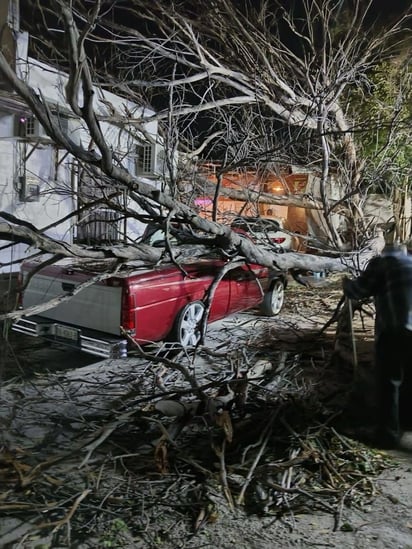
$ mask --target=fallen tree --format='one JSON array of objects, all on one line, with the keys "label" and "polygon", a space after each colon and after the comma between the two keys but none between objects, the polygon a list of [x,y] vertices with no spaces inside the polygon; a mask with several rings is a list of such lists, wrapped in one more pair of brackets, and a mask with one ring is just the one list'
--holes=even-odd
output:
[{"label": "fallen tree", "polygon": [[[68,109],[85,123],[93,149],[84,147],[63,131],[47,100],[38,89],[31,89],[9,64],[4,53],[0,54],[0,73],[36,116],[52,140],[98,176],[102,174],[117,187],[124,186],[146,211],[141,215],[145,220],[164,221],[167,216],[210,234],[215,240],[211,244],[219,246],[222,239],[252,262],[262,255],[223,226],[200,217],[190,205],[181,202],[176,191],[179,175],[169,174],[168,188],[157,189],[133,175],[118,162],[102,132],[101,123],[105,121],[126,128],[134,127],[140,131],[149,120],[159,120],[163,125],[168,161],[180,143],[171,141],[171,134],[179,132],[181,143],[187,148],[189,133],[184,133],[187,116],[197,117],[206,110],[213,118],[212,127],[202,133],[202,144],[194,143],[196,150],[224,147],[230,152],[224,167],[245,165],[253,155],[261,164],[285,160],[279,152],[281,145],[274,149],[273,125],[268,119],[266,147],[251,133],[266,120],[253,114],[247,134],[237,146],[232,142],[238,135],[235,106],[240,120],[246,121],[240,106],[261,109],[292,130],[297,129],[306,144],[309,130],[318,144],[310,148],[308,160],[317,165],[321,184],[320,197],[288,196],[282,199],[266,196],[267,200],[323,210],[330,233],[331,245],[341,249],[342,237],[331,222],[330,215],[344,211],[349,221],[356,210],[356,232],[362,232],[362,213],[358,206],[359,182],[364,175],[356,149],[355,130],[346,119],[341,101],[345,90],[367,76],[368,69],[394,50],[393,43],[403,34],[407,16],[402,17],[384,29],[375,29],[364,37],[364,55],[358,59],[360,41],[356,34],[363,26],[366,13],[359,10],[350,30],[346,30],[345,56],[334,57],[341,43],[333,29],[333,5],[327,1],[306,6],[308,27],[302,30],[292,14],[280,8],[276,13],[294,36],[301,36],[309,45],[301,60],[276,31],[268,43],[265,31],[274,30],[274,20],[269,18],[263,27],[252,7],[246,14],[225,0],[218,2],[220,18],[213,17],[208,27],[182,6],[171,7],[159,3],[155,6],[144,0],[134,0],[126,10],[127,15],[141,21],[138,30],[126,26],[102,11],[104,6],[98,1],[92,10],[83,12],[81,2],[74,4],[59,0],[50,7],[46,1],[38,3],[45,21],[57,10],[67,37],[64,46],[51,49],[57,63],[69,69],[65,92]],[[95,82],[138,102],[146,102],[154,90],[166,90],[167,107],[153,114],[118,112],[109,104],[106,117],[96,113]],[[125,62],[120,81],[91,58],[93,43],[104,47],[103,31],[112,33],[116,55]],[[342,199],[332,200],[326,194],[326,183],[338,157],[341,149],[340,177],[349,177]],[[328,64],[322,66],[316,56],[314,29],[319,22],[325,29],[325,43],[329,49]],[[145,78],[156,63],[162,63],[166,77],[162,80],[152,71],[152,79],[139,80],[131,71],[132,63]],[[264,69],[260,75],[251,73],[250,57],[252,53]],[[42,34],[36,34],[35,40],[43,56],[49,45]],[[215,82],[216,91],[209,90],[202,95],[198,88],[209,81]],[[225,37],[230,35],[238,50],[238,56],[234,58]],[[183,90],[192,91],[192,102],[178,101]],[[153,21],[157,38],[153,40],[153,28],[145,28],[144,21]],[[182,77],[178,77],[170,60],[176,58]],[[214,48],[222,51],[219,60],[214,54]],[[249,194],[248,200],[260,199],[258,195]],[[233,25],[231,33],[226,32],[229,22]],[[13,232],[10,225],[2,233]],[[210,42],[220,36],[221,43]],[[217,119],[224,120],[217,129]],[[313,75],[306,70],[313,66]],[[339,82],[332,77],[339,73]]]},{"label": "fallen tree", "polygon": [[[383,29],[368,33],[359,41],[356,32],[364,28],[365,12],[359,9],[343,43],[332,23],[335,8],[329,0],[305,5],[308,26],[302,29],[292,13],[280,9],[276,12],[293,36],[302,38],[303,55],[301,59],[281,38],[275,19],[263,17],[252,9],[245,13],[226,0],[217,2],[221,17],[212,19],[209,26],[183,6],[134,0],[127,9],[127,14],[140,21],[139,28],[126,26],[103,11],[103,4],[98,1],[90,12],[79,2],[71,3],[57,0],[51,8],[47,1],[38,2],[45,22],[57,13],[67,40],[52,51],[56,63],[68,69],[64,91],[69,111],[83,123],[93,147],[82,145],[61,127],[52,107],[39,89],[31,88],[9,63],[5,52],[0,52],[0,74],[36,117],[54,143],[86,167],[91,177],[103,178],[114,188],[124,188],[141,211],[123,209],[121,214],[168,228],[171,222],[182,223],[207,236],[200,244],[228,256],[238,255],[249,262],[285,270],[292,269],[339,272],[349,269],[358,270],[370,256],[379,252],[382,242],[365,243],[366,230],[360,206],[361,180],[365,175],[356,147],[356,131],[344,114],[345,91],[367,77],[369,69],[394,50],[394,44],[404,31],[407,14]],[[327,256],[295,253],[279,254],[241,237],[228,226],[198,215],[191,202],[182,201],[178,192],[179,174],[174,172],[172,159],[178,148],[185,147],[191,160],[196,152],[226,150],[223,168],[246,165],[254,158],[256,167],[283,161],[298,147],[300,138],[304,147],[311,144],[304,159],[315,165],[320,177],[320,196],[264,196],[268,202],[300,205],[322,211],[328,228],[331,246]],[[161,251],[137,242],[129,246],[84,246],[57,241],[47,236],[47,231],[3,212],[0,237],[12,245],[19,242],[32,246],[34,252],[52,254],[55,260],[63,257],[144,261],[150,264],[205,252],[203,247]],[[171,169],[160,189],[128,171],[113,152],[102,131],[102,122],[110,122],[126,131],[138,130],[144,134],[144,125],[153,119],[162,123],[167,163]],[[119,112],[110,104],[104,116],[96,111],[96,85],[108,88],[144,105],[155,99],[154,90],[166,90],[167,107],[145,113]],[[110,32],[115,55],[124,62],[119,81],[101,64],[92,61],[93,44],[105,47],[101,32]],[[348,247],[330,217],[338,212],[354,223],[347,241],[355,245],[354,253],[340,253]],[[212,124],[195,143],[187,118],[196,120],[206,111],[212,118]],[[285,141],[275,147],[274,120],[295,135],[285,157],[280,151]],[[332,168],[338,170],[344,190],[342,198],[333,201],[326,192]],[[319,61],[314,29],[320,23],[325,30],[323,48],[328,45],[327,65]],[[35,37],[42,58],[51,46],[39,32]],[[216,187],[215,198],[224,193],[238,198],[246,194]],[[261,200],[261,193],[247,192],[247,200]],[[234,58],[227,38],[230,34],[238,53]],[[120,207],[106,195],[104,201],[114,209]],[[263,70],[259,73],[255,67],[255,58]],[[359,59],[360,45],[367,46]],[[362,240],[352,238],[354,233],[362,235]],[[161,66],[166,77],[159,79]],[[137,67],[141,78],[130,69]],[[290,159],[297,160],[299,156],[296,151]],[[192,102],[181,99],[189,95]],[[155,28],[143,24],[150,21]],[[269,41],[268,30],[273,32]]]}]

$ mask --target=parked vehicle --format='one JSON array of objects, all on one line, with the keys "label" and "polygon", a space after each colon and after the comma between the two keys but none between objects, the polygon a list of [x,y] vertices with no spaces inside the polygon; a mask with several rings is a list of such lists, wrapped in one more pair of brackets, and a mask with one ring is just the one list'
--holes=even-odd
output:
[{"label": "parked vehicle", "polygon": [[264,245],[266,244],[278,251],[284,251],[292,249],[292,236],[283,230],[283,220],[258,217],[237,217],[232,221],[231,226],[232,229],[243,232],[249,236],[254,242]]},{"label": "parked vehicle", "polygon": [[[26,308],[41,304],[59,296],[67,296],[73,294],[71,298],[36,316],[23,317],[13,324],[12,330],[36,337],[42,337],[102,357],[127,357],[127,340],[124,333],[141,345],[164,340],[173,341],[184,347],[195,346],[201,339],[202,320],[206,310],[205,299],[211,284],[227,261],[220,259],[200,259],[188,260],[180,266],[165,264],[149,268],[126,267],[115,276],[92,284],[79,291],[75,289],[96,275],[96,270],[75,265],[72,260],[65,259],[57,263],[46,267],[34,274],[22,296],[22,307]],[[257,265],[244,265],[228,271],[218,285],[212,299],[207,321],[213,322],[236,312],[259,306],[263,315],[277,315],[282,309],[286,279],[285,274]],[[40,265],[35,262],[25,262],[22,267],[22,279],[27,279],[28,274]]]}]

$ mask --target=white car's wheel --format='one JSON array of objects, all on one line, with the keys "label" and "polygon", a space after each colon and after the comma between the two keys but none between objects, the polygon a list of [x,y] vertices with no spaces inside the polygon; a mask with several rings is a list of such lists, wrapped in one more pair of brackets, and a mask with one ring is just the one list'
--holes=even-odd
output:
[{"label": "white car's wheel", "polygon": [[202,321],[205,309],[204,304],[200,301],[196,301],[186,305],[180,312],[176,319],[174,329],[172,335],[173,340],[178,342],[183,347],[194,346],[198,344],[202,336]]},{"label": "white car's wheel", "polygon": [[280,280],[276,280],[272,285],[270,289],[266,292],[263,300],[260,306],[261,313],[267,316],[274,316],[279,314],[282,308],[284,301],[284,283]]}]

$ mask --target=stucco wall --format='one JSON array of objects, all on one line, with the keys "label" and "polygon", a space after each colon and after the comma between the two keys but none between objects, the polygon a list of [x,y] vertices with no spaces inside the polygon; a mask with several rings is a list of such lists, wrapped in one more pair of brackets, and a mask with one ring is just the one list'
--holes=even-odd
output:
[{"label": "stucco wall", "polygon": [[[73,194],[78,185],[76,163],[73,158],[46,141],[39,143],[23,143],[15,137],[15,117],[19,115],[18,100],[12,113],[9,108],[9,102],[3,102],[0,96],[0,209],[9,213],[42,229],[57,222],[72,212],[77,206],[77,200]],[[60,106],[64,114],[69,117],[69,131],[72,138],[87,148],[92,145],[88,130],[84,124],[73,115],[64,99],[64,91],[67,80],[66,74],[55,71],[50,67],[29,58],[24,71],[20,60],[21,73],[26,75],[27,82],[53,106]],[[124,116],[130,112],[135,118],[144,113],[141,108],[124,99],[106,91],[96,88],[95,108],[101,119],[101,126],[106,139],[120,157],[125,168],[133,170],[135,159],[134,155],[136,142],[132,139],[131,134],[110,120],[113,110]],[[0,242],[0,273],[8,273],[10,269],[8,263],[27,256],[35,251],[24,245],[7,246],[7,243]],[[72,242],[75,219],[69,219],[46,230],[48,235],[56,239]],[[21,198],[19,177],[21,172],[25,160],[25,182],[39,187],[39,195],[37,201],[26,201]],[[144,225],[136,220],[128,222],[127,232],[130,239],[134,240],[142,234]],[[157,122],[153,121],[144,127],[156,142],[157,135]],[[139,210],[136,205],[130,202],[129,207]],[[18,270],[20,265],[16,264],[13,270]],[[154,114],[151,110],[146,114]]]}]

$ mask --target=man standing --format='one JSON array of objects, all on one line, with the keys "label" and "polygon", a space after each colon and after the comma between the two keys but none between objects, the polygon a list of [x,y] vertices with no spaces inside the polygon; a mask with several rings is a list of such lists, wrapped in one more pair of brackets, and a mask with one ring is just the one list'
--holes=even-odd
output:
[{"label": "man standing", "polygon": [[398,446],[402,435],[401,424],[412,421],[412,258],[408,256],[404,248],[397,246],[386,246],[379,257],[373,258],[358,278],[351,280],[345,277],[343,281],[343,292],[349,299],[359,300],[373,296],[375,303],[375,364],[377,380],[378,402],[378,429],[376,442],[380,447],[391,448]]}]

